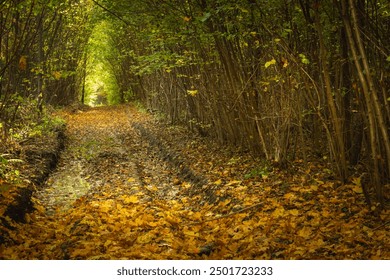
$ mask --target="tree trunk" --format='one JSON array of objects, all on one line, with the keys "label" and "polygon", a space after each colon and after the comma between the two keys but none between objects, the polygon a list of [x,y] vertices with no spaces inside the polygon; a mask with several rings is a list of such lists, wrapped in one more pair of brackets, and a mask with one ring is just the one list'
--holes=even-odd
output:
[{"label": "tree trunk", "polygon": [[[373,182],[376,192],[377,200],[383,205],[384,201],[383,192],[383,188],[381,180],[381,169],[380,160],[385,163],[381,165],[389,170],[386,171],[390,174],[390,165],[389,167],[390,154],[389,141],[386,127],[384,123],[382,112],[381,112],[376,90],[371,75],[362,40],[360,36],[356,13],[356,9],[353,0],[342,0],[342,15],[345,29],[349,44],[349,48],[356,68],[357,73],[363,92],[366,106],[369,128],[369,137],[371,153],[371,158],[373,165]],[[386,155],[385,153],[386,159],[383,159],[380,151],[382,144],[385,149]]]},{"label": "tree trunk", "polygon": [[344,120],[340,117],[337,111],[336,104],[333,95],[332,90],[332,86],[328,64],[327,54],[327,50],[320,20],[320,16],[317,9],[315,9],[315,25],[317,32],[319,40],[320,48],[320,55],[319,59],[322,70],[323,79],[324,79],[326,97],[330,113],[330,118],[332,125],[333,134],[331,139],[328,140],[334,144],[330,146],[332,155],[336,162],[337,170],[342,181],[345,181],[348,176],[348,172],[346,160],[345,145],[343,130],[343,124]]}]

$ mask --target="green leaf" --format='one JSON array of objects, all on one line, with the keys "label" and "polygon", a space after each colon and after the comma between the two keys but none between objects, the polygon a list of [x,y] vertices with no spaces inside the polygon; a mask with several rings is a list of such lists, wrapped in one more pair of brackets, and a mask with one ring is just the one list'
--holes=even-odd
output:
[{"label": "green leaf", "polygon": [[200,21],[203,22],[207,21],[210,17],[211,15],[211,13],[207,12],[205,13],[204,13],[202,18],[200,18]]},{"label": "green leaf", "polygon": [[303,54],[299,54],[299,56],[301,59],[301,61],[302,63],[308,65],[306,64],[310,64],[310,62],[308,58]]}]

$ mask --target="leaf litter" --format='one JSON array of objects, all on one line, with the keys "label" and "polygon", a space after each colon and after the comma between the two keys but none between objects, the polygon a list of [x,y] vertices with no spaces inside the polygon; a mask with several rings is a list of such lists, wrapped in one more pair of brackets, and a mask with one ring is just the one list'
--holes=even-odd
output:
[{"label": "leaf litter", "polygon": [[305,164],[297,160],[289,170],[281,170],[230,147],[222,147],[177,126],[170,126],[128,105],[94,108],[83,112],[63,113],[67,123],[67,143],[57,169],[34,197],[35,212],[26,215],[27,223],[17,223],[10,220],[9,240],[0,246],[1,259],[242,259],[389,259],[389,210],[384,210],[377,214],[367,207],[357,185],[353,182],[343,185],[329,176],[327,167],[318,162]]}]

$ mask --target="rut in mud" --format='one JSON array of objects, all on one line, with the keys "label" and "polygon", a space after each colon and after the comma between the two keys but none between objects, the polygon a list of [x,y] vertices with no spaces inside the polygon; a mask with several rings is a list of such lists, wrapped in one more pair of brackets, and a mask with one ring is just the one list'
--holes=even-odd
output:
[{"label": "rut in mud", "polygon": [[56,169],[42,188],[35,193],[34,200],[36,211],[26,215],[27,224],[14,224],[8,243],[0,245],[0,256],[5,259],[282,259],[303,259],[388,258],[388,234],[380,216],[374,221],[364,204],[364,196],[356,194],[354,185],[346,186],[341,190],[338,182],[330,180],[314,165],[306,169],[298,163],[294,173],[275,169],[247,155],[194,136],[184,129],[162,124],[131,106],[120,106],[95,108],[63,115],[67,122],[66,145]]}]

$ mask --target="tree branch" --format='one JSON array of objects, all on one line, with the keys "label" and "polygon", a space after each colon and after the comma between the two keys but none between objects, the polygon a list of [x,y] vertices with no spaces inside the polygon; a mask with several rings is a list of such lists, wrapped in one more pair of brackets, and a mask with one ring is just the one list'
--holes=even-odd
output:
[{"label": "tree branch", "polygon": [[119,15],[105,7],[101,4],[94,0],[91,1],[94,3],[105,11],[107,12],[116,18],[123,22],[127,25],[134,25],[130,23],[124,19]]}]

